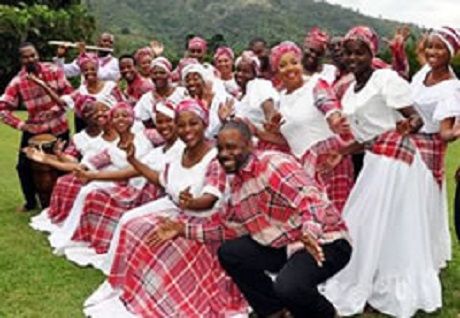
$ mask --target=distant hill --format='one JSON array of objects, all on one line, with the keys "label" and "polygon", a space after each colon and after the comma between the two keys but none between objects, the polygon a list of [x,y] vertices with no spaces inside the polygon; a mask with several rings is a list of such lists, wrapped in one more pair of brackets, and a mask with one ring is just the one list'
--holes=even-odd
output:
[{"label": "distant hill", "polygon": [[264,37],[271,43],[288,39],[301,42],[308,29],[314,26],[319,26],[334,34],[342,34],[354,25],[361,24],[369,25],[375,28],[380,35],[390,36],[398,24],[397,22],[369,17],[355,11],[321,1],[305,0],[223,0],[219,1],[201,0],[87,0],[83,2],[92,10],[98,22],[99,30],[109,30],[118,36],[118,46],[124,52],[148,44],[151,39],[156,38],[162,41],[167,48],[166,54],[174,58],[182,54],[184,46],[186,34],[199,34],[209,39],[216,34],[221,34],[224,38],[226,43],[239,50],[245,48],[250,39],[256,36]]}]

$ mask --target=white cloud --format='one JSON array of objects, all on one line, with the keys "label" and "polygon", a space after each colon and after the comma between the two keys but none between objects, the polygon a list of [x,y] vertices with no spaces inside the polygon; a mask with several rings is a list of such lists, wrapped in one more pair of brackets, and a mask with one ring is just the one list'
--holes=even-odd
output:
[{"label": "white cloud", "polygon": [[404,22],[412,22],[422,26],[431,27],[446,25],[451,26],[456,28],[460,28],[460,1],[456,0],[383,0],[376,1],[365,0],[326,0],[334,4],[339,4],[345,7],[359,9],[361,13],[377,17],[381,17]]}]

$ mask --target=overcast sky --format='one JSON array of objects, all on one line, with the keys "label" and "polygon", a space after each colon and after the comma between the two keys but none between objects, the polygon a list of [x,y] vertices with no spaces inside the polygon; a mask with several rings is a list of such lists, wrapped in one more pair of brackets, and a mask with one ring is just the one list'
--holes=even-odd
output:
[{"label": "overcast sky", "polygon": [[412,22],[427,27],[436,27],[444,25],[460,28],[460,0],[325,0],[331,3],[339,4],[345,7],[358,8],[361,13],[377,17],[381,16],[389,19],[407,22]]}]

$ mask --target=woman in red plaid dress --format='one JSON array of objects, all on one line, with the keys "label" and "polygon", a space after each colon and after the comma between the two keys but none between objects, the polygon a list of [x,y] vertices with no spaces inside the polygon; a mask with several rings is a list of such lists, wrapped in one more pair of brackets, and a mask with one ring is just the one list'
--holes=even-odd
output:
[{"label": "woman in red plaid dress", "polygon": [[[71,143],[64,152],[64,157],[69,159],[69,156],[75,160],[80,159],[80,163],[61,162],[61,160],[51,160],[50,164],[59,169],[69,171],[80,165],[87,166],[88,160],[107,147],[118,138],[118,134],[112,129],[108,119],[108,106],[91,98],[83,102],[88,104],[88,110],[91,117],[88,128],[84,131],[75,135],[72,139]],[[64,221],[68,215],[72,207],[74,201],[82,185],[82,183],[71,172],[59,178],[53,190],[49,208],[44,210],[41,214],[31,220],[32,227],[39,230],[47,231],[51,231],[55,230],[57,225]],[[97,133],[94,137],[91,132],[93,125],[103,129],[103,134]]]},{"label": "woman in red plaid dress", "polygon": [[430,246],[429,221],[425,211],[425,188],[426,168],[423,158],[423,148],[418,146],[419,139],[416,133],[424,123],[413,107],[409,84],[394,71],[389,69],[373,70],[372,60],[377,51],[378,37],[370,27],[358,26],[349,31],[344,41],[344,54],[349,68],[357,79],[346,91],[342,100],[343,113],[347,116],[356,142],[340,150],[341,154],[366,149],[363,168],[350,195],[343,212],[353,243],[354,249],[349,263],[344,269],[326,283],[325,294],[342,316],[354,315],[363,312],[366,304],[387,315],[399,317],[412,317],[419,309],[431,313],[442,306],[441,286],[437,270],[433,263]]},{"label": "woman in red plaid dress", "polygon": [[265,125],[266,131],[257,133],[262,138],[269,138],[278,142],[288,144],[292,153],[303,165],[309,175],[319,180],[326,188],[327,194],[338,210],[342,210],[353,185],[353,168],[351,160],[348,156],[341,159],[340,164],[330,172],[319,172],[319,159],[321,155],[329,152],[333,149],[339,149],[343,141],[337,134],[347,137],[347,124],[341,113],[341,106],[330,86],[322,78],[320,73],[315,73],[309,78],[304,77],[301,61],[301,49],[295,44],[291,42],[284,42],[272,49],[271,59],[273,67],[277,71],[285,89],[281,92],[279,112],[271,116],[269,123]]},{"label": "woman in red plaid dress", "polygon": [[[124,181],[124,183],[119,182],[113,187],[93,190],[86,197],[78,226],[71,240],[87,243],[90,246],[65,250],[65,254],[68,259],[82,266],[91,264],[99,269],[109,248],[110,243],[121,219],[125,214],[128,218],[131,210],[148,202],[155,200],[163,195],[163,189],[157,185],[146,182],[143,187],[133,186],[126,180],[135,177],[140,175],[134,168],[130,167],[123,170],[102,172],[94,171],[82,172],[82,176],[89,181]],[[153,170],[162,171],[165,165],[181,155],[185,146],[183,142],[178,138],[174,121],[175,113],[172,103],[165,104],[160,102],[155,105],[155,124],[158,132],[165,141],[163,146],[154,148],[145,156],[141,160]]]},{"label": "woman in red plaid dress", "polygon": [[185,218],[197,224],[214,216],[223,198],[226,182],[225,173],[215,158],[217,151],[204,136],[207,120],[207,112],[194,100],[185,100],[178,105],[176,122],[179,135],[186,145],[183,155],[169,164],[162,174],[150,170],[135,160],[130,160],[134,167],[143,173],[151,181],[164,185],[167,196],[137,209],[145,209],[147,213],[140,217],[132,219],[122,226],[112,267],[108,280],[85,302],[85,314],[96,317],[115,308],[123,308],[120,304],[124,303],[129,311],[143,317],[225,317],[245,310],[245,303],[237,288],[225,274],[219,264],[215,253],[217,246],[180,238],[169,241],[158,247],[153,247],[152,237],[161,222],[161,216]]},{"label": "woman in red plaid dress", "polygon": [[[156,130],[146,130],[140,133],[134,134],[130,131],[134,120],[133,111],[130,105],[124,102],[119,102],[110,112],[110,121],[120,137],[118,142],[88,160],[85,164],[90,170],[95,170],[108,169],[112,170],[121,169],[128,167],[128,163],[126,160],[126,154],[118,147],[123,147],[123,143],[132,142],[137,146],[136,156],[140,158],[146,155],[152,149],[164,141],[158,134]],[[106,181],[91,182],[83,186],[78,193],[74,201],[68,216],[60,228],[51,234],[49,240],[56,253],[60,254],[64,252],[66,248],[82,244],[75,244],[71,239],[79,223],[86,196],[93,190],[103,188],[109,188],[115,185],[115,183]],[[129,182],[131,186],[141,188],[145,186],[145,180],[140,177],[132,178]],[[75,174],[79,175],[78,169]]]},{"label": "woman in red plaid dress", "polygon": [[456,140],[460,135],[460,129],[454,130],[455,119],[460,113],[460,83],[450,66],[450,61],[460,48],[460,33],[450,28],[445,27],[432,31],[427,40],[425,52],[427,64],[415,74],[411,82],[411,88],[415,106],[425,122],[419,133],[419,144],[423,151],[422,155],[426,164],[427,172],[426,182],[427,190],[425,198],[428,216],[430,221],[432,252],[435,265],[440,269],[446,266],[452,256],[450,235],[448,223],[448,212],[444,162],[447,143]]}]

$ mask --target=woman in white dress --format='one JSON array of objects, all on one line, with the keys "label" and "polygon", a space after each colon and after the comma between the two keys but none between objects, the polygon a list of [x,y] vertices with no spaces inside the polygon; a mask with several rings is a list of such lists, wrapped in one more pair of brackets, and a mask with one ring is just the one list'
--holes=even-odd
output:
[{"label": "woman in white dress", "polygon": [[446,266],[452,255],[448,219],[447,193],[446,188],[444,165],[446,146],[446,142],[455,141],[459,136],[459,132],[452,131],[456,113],[451,113],[453,107],[450,105],[460,104],[460,100],[454,92],[460,90],[460,82],[450,66],[450,62],[460,46],[460,35],[453,29],[445,27],[432,31],[426,42],[425,54],[427,63],[420,71],[416,73],[411,82],[411,88],[415,107],[422,117],[424,124],[420,131],[426,141],[422,145],[425,150],[424,154],[427,163],[426,191],[425,202],[430,223],[432,250],[434,265],[439,269]]},{"label": "woman in white dress", "polygon": [[235,79],[235,75],[233,71],[234,55],[233,50],[229,47],[222,46],[217,49],[214,55],[214,65],[218,72],[219,72],[219,76],[222,81],[224,86],[227,93],[235,97],[239,96],[240,88]]},{"label": "woman in white dress", "polygon": [[[134,114],[130,105],[124,102],[120,102],[110,111],[110,119],[114,128],[118,133],[120,137],[117,145],[113,145],[102,152],[89,159],[84,165],[91,170],[99,170],[108,167],[112,167],[112,170],[126,168],[129,164],[126,159],[125,151],[118,149],[128,143],[133,143],[137,146],[136,153],[136,157],[141,158],[146,155],[149,151],[163,142],[163,140],[156,130],[146,130],[136,134],[132,134],[131,130],[134,120]],[[65,249],[82,244],[76,244],[76,242],[72,242],[73,235],[78,226],[86,197],[92,191],[99,188],[108,188],[113,187],[115,183],[102,181],[100,182],[91,182],[83,186],[78,193],[68,216],[63,223],[61,227],[50,235],[49,240],[57,255],[64,253]],[[140,177],[129,179],[130,185],[134,187],[141,187],[145,186],[145,181]]]},{"label": "woman in white dress", "polygon": [[441,307],[442,302],[440,281],[432,261],[429,231],[429,221],[424,209],[424,181],[426,168],[417,145],[418,139],[416,133],[424,123],[413,107],[409,84],[394,71],[387,69],[373,70],[372,59],[376,51],[376,36],[372,29],[365,27],[356,27],[348,32],[344,44],[344,51],[349,68],[357,80],[347,89],[342,100],[342,108],[350,123],[352,132],[357,142],[343,149],[341,153],[347,153],[365,146],[366,150],[363,168],[345,206],[343,214],[353,241],[354,249],[350,262],[344,269],[326,283],[325,295],[334,304],[341,315],[347,316],[362,313],[367,303],[378,311],[397,317],[412,317],[419,309],[430,313]]},{"label": "woman in white dress", "polygon": [[[227,317],[229,314],[246,310],[246,304],[237,288],[225,274],[219,264],[216,255],[216,244],[204,244],[194,240],[179,238],[154,243],[158,226],[162,221],[161,216],[186,219],[190,222],[198,224],[214,216],[223,200],[226,183],[225,173],[216,158],[217,152],[212,142],[205,137],[205,129],[208,122],[206,110],[196,100],[188,99],[178,104],[176,122],[179,136],[186,145],[182,155],[171,161],[163,171],[159,172],[150,169],[137,160],[130,159],[131,164],[153,183],[162,185],[167,193],[165,197],[128,212],[131,216],[127,222],[122,222],[118,239],[114,256],[109,277],[85,303],[85,314],[92,317],[109,317],[108,313],[115,308],[128,316],[130,312],[143,317]],[[133,151],[128,148],[128,156]]]}]

